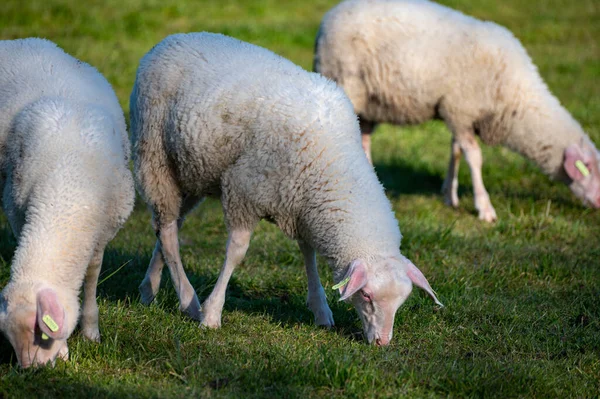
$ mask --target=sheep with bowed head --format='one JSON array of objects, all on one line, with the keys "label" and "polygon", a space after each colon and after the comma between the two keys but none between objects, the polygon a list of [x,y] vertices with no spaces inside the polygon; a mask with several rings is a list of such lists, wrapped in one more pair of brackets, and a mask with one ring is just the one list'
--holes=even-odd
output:
[{"label": "sheep with bowed head", "polygon": [[575,195],[594,208],[600,207],[600,154],[579,124],[549,91],[522,45],[508,30],[494,23],[481,21],[441,5],[425,0],[348,0],[337,5],[324,16],[316,39],[314,70],[337,82],[349,97],[360,119],[363,147],[370,160],[371,153],[370,136],[376,123],[417,124],[436,118],[443,119],[453,135],[449,165],[443,189],[446,204],[458,207],[458,169],[462,152],[470,168],[476,208],[480,219],[490,222],[498,218],[482,179],[482,156],[476,135],[486,144],[506,146],[536,163],[547,176],[567,184]]},{"label": "sheep with bowed head", "polygon": [[[158,238],[148,270],[140,288],[143,303],[151,303],[159,288],[163,265],[167,265],[180,301],[180,309],[207,327],[219,328],[227,284],[235,268],[245,256],[253,229],[262,218],[273,221],[288,236],[297,240],[304,257],[308,283],[308,304],[318,325],[331,326],[335,323],[317,272],[315,250],[324,256],[331,267],[342,298],[352,301],[361,318],[368,342],[387,345],[391,338],[396,310],[408,297],[414,284],[422,288],[438,303],[436,296],[423,275],[399,250],[401,235],[389,202],[361,147],[358,123],[351,104],[340,88],[318,74],[310,73],[265,49],[218,34],[192,33],[168,36],[141,59],[130,101],[130,111],[135,177],[140,192],[153,211],[153,224]],[[184,272],[178,245],[178,231],[187,213],[207,195],[221,198],[228,234],[225,261],[214,289],[201,307],[195,292]]]},{"label": "sheep with bowed head", "polygon": [[65,359],[68,354],[67,338],[72,334],[80,316],[79,293],[83,284],[84,290],[81,324],[83,335],[90,340],[99,341],[98,310],[96,299],[96,288],[105,246],[115,235],[132,211],[135,193],[131,173],[128,167],[129,145],[123,113],[111,86],[97,70],[67,54],[50,41],[31,38],[11,41],[0,41],[0,161],[3,195],[3,207],[18,243],[12,262],[10,280],[0,293],[0,329],[6,336],[15,350],[19,364],[23,367],[53,363],[57,356]]}]

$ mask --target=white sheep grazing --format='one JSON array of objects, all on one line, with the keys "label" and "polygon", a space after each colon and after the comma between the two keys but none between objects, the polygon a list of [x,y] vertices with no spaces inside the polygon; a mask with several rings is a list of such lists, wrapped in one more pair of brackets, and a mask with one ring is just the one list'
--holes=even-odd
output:
[{"label": "white sheep grazing", "polygon": [[132,210],[134,197],[133,179],[128,168],[129,146],[123,113],[111,86],[94,68],[66,54],[51,41],[32,38],[12,41],[0,41],[0,155],[4,209],[18,243],[12,262],[10,280],[0,295],[0,328],[15,349],[19,364],[23,367],[53,363],[57,356],[67,358],[67,340],[76,326],[79,316],[79,291],[84,283],[84,294],[81,325],[84,336],[95,341],[100,340],[96,288],[105,246],[113,238]]},{"label": "white sheep grazing", "polygon": [[[183,311],[207,327],[220,327],[226,287],[234,269],[245,256],[253,229],[262,218],[272,220],[288,236],[296,239],[304,256],[308,282],[308,304],[318,325],[332,326],[334,322],[317,271],[315,249],[328,260],[337,282],[346,282],[340,289],[342,299],[351,299],[360,315],[368,341],[383,345],[391,339],[395,312],[408,296],[414,283],[424,289],[439,303],[424,276],[399,250],[401,236],[389,202],[361,148],[357,119],[343,91],[319,75],[310,73],[265,49],[218,34],[192,33],[168,36],[141,59],[130,103],[135,175],[139,190],[153,210],[153,222],[158,239],[146,276],[140,287],[143,303],[150,303],[157,293],[164,261],[168,265]],[[220,196],[229,234],[225,260],[215,287],[201,309],[197,297],[184,272],[179,253],[177,234],[185,215],[205,196]]]},{"label": "white sheep grazing", "polygon": [[453,134],[449,167],[443,187],[446,204],[458,207],[458,169],[462,150],[470,168],[476,206],[480,219],[490,222],[496,220],[496,214],[483,183],[481,171],[483,155],[474,136],[479,135],[484,143],[492,145],[503,144],[536,163],[546,175],[569,185],[574,194],[593,207],[600,207],[600,176],[598,151],[580,126],[549,91],[523,47],[507,29],[490,22],[483,22],[427,0],[350,0],[341,3],[328,12],[323,19],[316,42],[314,70],[342,85],[361,121],[363,147],[370,159],[370,135],[376,123],[415,124],[434,118],[442,118]]}]

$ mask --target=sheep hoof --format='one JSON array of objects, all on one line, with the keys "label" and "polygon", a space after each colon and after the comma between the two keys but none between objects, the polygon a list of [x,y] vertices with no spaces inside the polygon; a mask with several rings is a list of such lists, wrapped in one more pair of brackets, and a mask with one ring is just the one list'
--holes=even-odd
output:
[{"label": "sheep hoof", "polygon": [[187,307],[181,309],[181,311],[189,317],[195,320],[200,321],[202,320],[202,316],[201,307],[198,298],[194,295],[193,299],[191,301]]},{"label": "sheep hoof", "polygon": [[486,222],[492,223],[496,221],[497,221],[497,216],[495,211],[493,207],[489,207],[488,209],[482,210],[479,211],[479,219]]},{"label": "sheep hoof", "polygon": [[441,191],[444,197],[444,203],[448,206],[450,206],[454,208],[458,208],[459,204],[459,201],[458,196],[456,190],[452,190],[450,187],[451,185],[445,182],[444,183]]},{"label": "sheep hoof", "polygon": [[59,358],[65,361],[67,361],[69,357],[69,352],[67,343],[65,341],[63,346],[59,349],[57,356],[57,358]]},{"label": "sheep hoof", "polygon": [[453,196],[445,195],[444,198],[444,203],[448,206],[455,208],[458,208],[459,204],[459,202],[458,198]]},{"label": "sheep hoof", "polygon": [[318,326],[328,328],[328,329],[334,326],[334,322],[332,313],[327,303],[324,291],[321,287],[321,296],[316,298],[309,296],[307,299],[307,307],[311,310],[314,315],[315,319],[315,324]]},{"label": "sheep hoof", "polygon": [[319,312],[319,313],[315,315],[315,323],[317,326],[325,328],[330,329],[335,325],[334,323],[333,316],[330,310],[328,309],[326,310],[329,312]]},{"label": "sheep hoof", "polygon": [[202,328],[206,328],[217,329],[221,327],[221,319],[220,315],[218,316],[214,316],[206,314],[205,314],[203,318],[201,319],[200,326]]},{"label": "sheep hoof", "polygon": [[139,291],[141,295],[141,300],[140,298],[141,303],[145,305],[149,305],[154,301],[156,294],[152,289],[150,282],[145,279],[142,282],[139,287]]},{"label": "sheep hoof", "polygon": [[101,341],[101,337],[98,328],[94,328],[96,329],[84,329],[83,332],[84,337],[89,340],[93,342],[100,343]]}]

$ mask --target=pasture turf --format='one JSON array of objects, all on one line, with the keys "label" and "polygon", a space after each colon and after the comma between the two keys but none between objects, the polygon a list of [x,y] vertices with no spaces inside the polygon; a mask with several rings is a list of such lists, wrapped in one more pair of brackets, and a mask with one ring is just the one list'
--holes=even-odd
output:
[{"label": "pasture turf", "polygon": [[[460,173],[460,209],[446,208],[439,193],[448,162],[450,135],[442,123],[432,122],[415,127],[380,126],[373,138],[374,166],[388,193],[403,233],[402,250],[424,273],[446,307],[440,310],[417,288],[397,313],[392,344],[384,348],[369,347],[363,340],[359,319],[350,305],[338,302],[328,267],[319,259],[321,275],[337,326],[330,331],[317,328],[304,304],[307,286],[301,255],[295,243],[264,221],[255,232],[246,258],[230,282],[221,330],[204,330],[178,312],[176,296],[165,271],[162,291],[150,307],[142,306],[137,289],[148,264],[154,242],[149,213],[140,201],[128,222],[107,249],[99,290],[101,345],[85,341],[78,329],[69,340],[70,362],[58,361],[55,368],[20,371],[8,340],[0,337],[0,397],[358,397],[597,397],[600,390],[600,211],[585,209],[566,187],[549,181],[534,165],[506,149],[485,147],[483,176],[500,221],[491,225],[480,223],[475,214],[468,170],[463,162]],[[337,2],[330,0],[235,0],[231,1],[119,0],[4,0],[0,17],[0,40],[37,36],[53,40],[68,52],[98,68],[114,86],[125,112],[139,59],[167,34],[203,30],[224,33],[265,47],[310,69],[314,39],[321,16]],[[552,91],[581,124],[595,142],[600,144],[600,3],[596,0],[504,0],[442,0],[447,5],[506,26],[523,42]],[[210,293],[223,261],[226,234],[218,200],[208,200],[189,217],[181,233],[183,263],[201,301]],[[16,244],[4,215],[0,217],[0,287],[8,281],[11,260]]]}]

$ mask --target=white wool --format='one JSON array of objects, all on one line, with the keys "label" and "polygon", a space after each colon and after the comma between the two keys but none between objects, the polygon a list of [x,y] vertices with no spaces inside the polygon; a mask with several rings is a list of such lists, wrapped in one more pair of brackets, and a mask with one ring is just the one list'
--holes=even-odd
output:
[{"label": "white wool", "polygon": [[[308,73],[289,61],[259,47],[217,34],[193,33],[169,36],[142,59],[131,99],[132,129],[136,174],[142,194],[151,205],[158,197],[186,193],[196,196],[221,195],[223,185],[236,184],[236,198],[223,198],[228,222],[251,223],[260,218],[272,219],[288,236],[305,240],[330,261],[336,275],[343,275],[352,259],[399,254],[400,233],[389,202],[361,148],[358,124],[350,102],[335,84],[316,74]],[[167,172],[175,176],[177,193],[173,194],[165,186]],[[167,126],[164,134],[153,126]],[[172,163],[163,161],[168,155]],[[146,125],[136,122],[143,119]]]},{"label": "white wool", "polygon": [[[289,237],[297,239],[304,257],[308,283],[307,303],[319,325],[331,327],[334,320],[317,272],[315,250],[328,260],[336,281],[347,279],[344,288],[339,290],[343,298],[352,300],[362,321],[367,341],[385,346],[391,340],[395,313],[411,292],[413,283],[426,290],[436,302],[440,304],[423,274],[399,250],[401,236],[389,202],[361,147],[359,128],[352,106],[340,88],[320,75],[309,73],[265,49],[218,34],[193,33],[169,36],[151,50],[141,61],[131,98],[131,120],[135,172],[140,191],[152,209],[158,241],[140,290],[143,303],[150,304],[159,290],[162,267],[167,264],[179,298],[180,309],[207,327],[219,327],[228,282],[236,266],[242,261],[250,242],[251,233],[260,219],[273,220]],[[225,261],[213,290],[202,306],[185,275],[177,241],[177,232],[187,212],[205,196],[220,196],[229,233]]]},{"label": "white wool", "polygon": [[339,83],[349,96],[358,115],[368,121],[406,124],[420,123],[436,117],[442,117],[451,129],[474,129],[486,144],[503,144],[536,162],[544,172],[554,178],[569,182],[562,167],[565,149],[572,143],[581,143],[597,151],[580,126],[549,91],[522,45],[507,29],[491,22],[484,22],[427,0],[349,0],[341,3],[327,13],[321,24],[316,43],[315,70]]},{"label": "white wool", "polygon": [[45,287],[55,290],[60,303],[66,308],[68,336],[73,331],[79,316],[79,293],[90,261],[96,251],[101,251],[122,225],[132,210],[134,197],[133,182],[128,166],[130,148],[123,114],[112,88],[97,70],[65,53],[53,43],[44,39],[31,38],[22,40],[0,41],[0,162],[2,174],[3,205],[18,243],[12,263],[10,280],[2,293],[3,309],[10,316],[16,306],[36,306],[36,292]]}]

